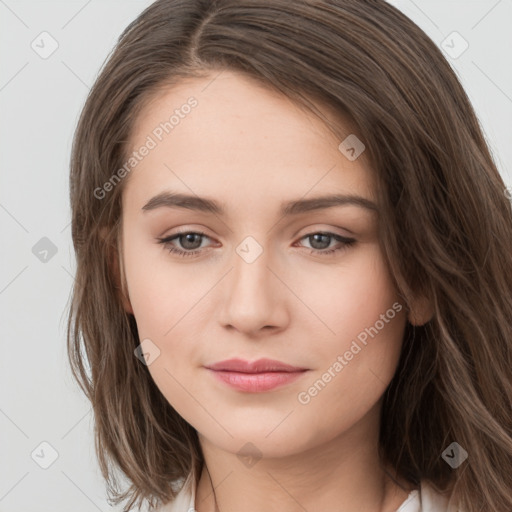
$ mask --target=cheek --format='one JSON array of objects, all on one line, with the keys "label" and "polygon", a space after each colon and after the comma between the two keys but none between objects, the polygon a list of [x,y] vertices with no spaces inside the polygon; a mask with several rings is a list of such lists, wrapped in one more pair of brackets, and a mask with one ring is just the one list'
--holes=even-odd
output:
[{"label": "cheek", "polygon": [[313,387],[310,394],[306,388],[304,401],[316,402],[315,407],[331,407],[335,416],[346,413],[347,402],[338,400],[342,396],[350,398],[351,412],[357,416],[358,409],[362,412],[379,398],[393,377],[399,360],[406,320],[405,308],[399,299],[384,261],[377,245],[369,245],[351,259],[350,263],[329,275],[329,287],[313,286],[312,307],[324,323],[319,331],[323,333],[314,348],[318,362],[317,371],[310,383]]},{"label": "cheek", "polygon": [[[392,309],[387,316],[394,318],[398,315],[396,309],[406,309],[397,307],[393,311],[392,306],[399,299],[378,245],[372,243],[351,254],[338,266],[325,266],[321,271],[303,281],[304,285],[301,289],[301,296],[307,298],[307,304],[323,325],[319,324],[319,332],[323,338],[342,345],[374,325],[381,315]],[[392,324],[401,324],[400,320],[392,322],[387,322],[385,332],[393,330]]]},{"label": "cheek", "polygon": [[163,339],[180,319],[184,317],[191,308],[205,292],[198,286],[190,286],[190,276],[177,265],[172,263],[165,249],[156,242],[148,241],[141,236],[137,240],[134,233],[127,232],[124,241],[124,266],[129,298],[137,323],[140,337]]}]

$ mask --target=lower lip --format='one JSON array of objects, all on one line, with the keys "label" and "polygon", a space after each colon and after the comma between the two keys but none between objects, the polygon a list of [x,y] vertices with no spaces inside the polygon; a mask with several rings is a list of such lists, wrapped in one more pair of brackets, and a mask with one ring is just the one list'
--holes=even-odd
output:
[{"label": "lower lip", "polygon": [[275,372],[257,373],[253,374],[229,371],[218,371],[210,370],[218,379],[239,390],[250,392],[261,392],[268,391],[292,382],[296,380],[308,370],[293,372]]}]

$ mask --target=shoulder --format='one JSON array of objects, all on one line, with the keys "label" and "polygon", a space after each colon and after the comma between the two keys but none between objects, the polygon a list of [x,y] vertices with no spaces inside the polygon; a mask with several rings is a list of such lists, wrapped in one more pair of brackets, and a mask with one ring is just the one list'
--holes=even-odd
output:
[{"label": "shoulder", "polygon": [[182,479],[176,483],[175,487],[180,490],[174,500],[159,507],[153,512],[195,512],[195,488],[192,484],[194,476],[190,475],[187,479]]},{"label": "shoulder", "polygon": [[[448,497],[438,492],[426,481],[422,481],[420,489],[411,491],[408,497],[397,510],[396,512],[462,512],[456,508]],[[174,500],[166,504],[155,510],[155,512],[196,512],[195,507],[195,489],[193,485],[191,475],[186,480],[177,482],[177,488],[182,487]]]},{"label": "shoulder", "polygon": [[461,512],[454,505],[448,496],[442,494],[435,489],[431,484],[426,481],[422,481],[420,489],[411,491],[407,499],[396,512]]}]

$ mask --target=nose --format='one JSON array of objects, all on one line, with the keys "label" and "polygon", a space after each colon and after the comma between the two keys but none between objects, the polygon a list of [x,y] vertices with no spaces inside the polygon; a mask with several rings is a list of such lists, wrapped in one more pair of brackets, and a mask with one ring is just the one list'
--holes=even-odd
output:
[{"label": "nose", "polygon": [[256,336],[267,333],[268,330],[279,331],[286,328],[289,318],[287,306],[289,292],[283,283],[286,279],[276,277],[279,273],[270,260],[268,252],[264,250],[255,261],[249,262],[235,252],[232,259],[233,268],[226,277],[220,315],[220,321],[224,327],[234,329],[249,336]]}]

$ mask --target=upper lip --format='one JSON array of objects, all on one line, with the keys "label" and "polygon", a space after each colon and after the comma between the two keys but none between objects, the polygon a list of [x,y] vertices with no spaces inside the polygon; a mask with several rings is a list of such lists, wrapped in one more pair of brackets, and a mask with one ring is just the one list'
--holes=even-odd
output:
[{"label": "upper lip", "polygon": [[245,373],[281,372],[294,372],[307,370],[305,368],[295,367],[284,363],[280,361],[264,358],[251,362],[236,358],[222,361],[206,366],[207,368],[218,371],[233,371]]}]

